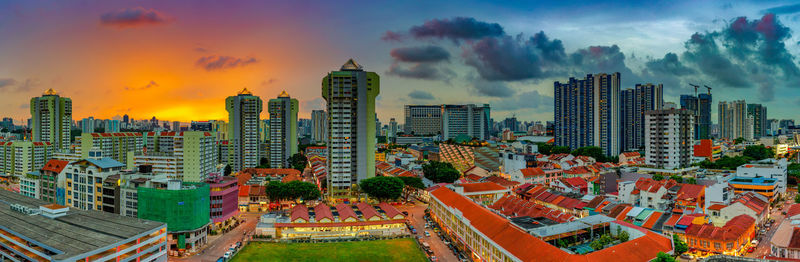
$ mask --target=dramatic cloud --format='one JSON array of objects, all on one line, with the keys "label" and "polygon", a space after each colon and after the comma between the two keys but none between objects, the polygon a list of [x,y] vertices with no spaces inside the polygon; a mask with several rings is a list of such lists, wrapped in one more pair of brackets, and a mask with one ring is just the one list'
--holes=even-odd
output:
[{"label": "dramatic cloud", "polygon": [[8,87],[10,87],[16,84],[17,81],[13,79],[9,78],[0,78],[0,90],[2,90]]},{"label": "dramatic cloud", "polygon": [[101,24],[111,26],[122,28],[142,26],[163,24],[168,22],[168,19],[161,13],[153,9],[146,9],[142,7],[137,7],[133,8],[129,8],[117,10],[101,15],[100,20]]},{"label": "dramatic cloud", "polygon": [[565,59],[566,55],[560,40],[549,41],[542,32],[529,39],[523,39],[522,35],[493,38],[484,38],[467,45],[463,54],[466,64],[475,68],[484,79],[491,80],[503,80],[508,81],[547,77],[553,75],[554,71],[558,71]]},{"label": "dramatic cloud", "polygon": [[409,98],[421,100],[434,100],[435,98],[430,92],[418,90],[414,90],[408,94]]},{"label": "dramatic cloud", "polygon": [[125,90],[131,90],[129,91],[140,90],[144,90],[149,89],[155,87],[159,87],[160,85],[154,81],[152,80],[144,86],[136,87],[125,86]]},{"label": "dramatic cloud", "polygon": [[483,96],[494,97],[509,97],[515,94],[515,91],[509,87],[503,82],[495,81],[491,81],[475,80],[472,87],[476,93]]},{"label": "dramatic cloud", "polygon": [[422,25],[418,26],[414,26],[409,30],[409,34],[419,39],[426,38],[445,38],[455,40],[479,39],[485,37],[494,37],[501,36],[505,34],[503,27],[496,23],[490,23],[479,21],[470,17],[456,17],[452,19],[435,19],[427,21]]},{"label": "dramatic cloud", "polygon": [[388,74],[407,78],[430,80],[443,80],[447,81],[453,77],[455,73],[448,69],[444,68],[440,68],[432,64],[426,63],[417,63],[409,67],[405,67],[397,63],[393,63],[387,72]]},{"label": "dramatic cloud", "polygon": [[762,13],[767,14],[790,14],[800,12],[800,4],[795,4],[791,5],[787,5],[775,7],[763,10],[762,9]]},{"label": "dramatic cloud", "polygon": [[393,49],[390,53],[393,58],[397,61],[408,62],[436,62],[440,61],[449,60],[451,54],[443,48],[438,46],[421,46],[419,47],[413,47],[397,48]]},{"label": "dramatic cloud", "polygon": [[549,96],[539,94],[539,92],[535,90],[531,90],[533,91],[524,92],[517,95],[499,100],[495,103],[492,103],[492,108],[500,111],[504,111],[526,109],[534,109],[541,108],[546,109],[552,107],[554,98]]},{"label": "dramatic cloud", "polygon": [[196,66],[200,67],[208,71],[212,71],[230,69],[246,66],[250,64],[256,63],[260,61],[255,58],[251,57],[243,58],[238,58],[227,56],[223,56],[213,55],[211,56],[206,56],[199,58],[196,62]]}]

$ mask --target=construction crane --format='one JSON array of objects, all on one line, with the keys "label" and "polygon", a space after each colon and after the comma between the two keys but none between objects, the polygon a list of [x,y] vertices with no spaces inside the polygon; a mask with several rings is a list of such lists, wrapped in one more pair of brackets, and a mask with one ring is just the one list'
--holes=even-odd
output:
[{"label": "construction crane", "polygon": [[711,96],[711,92],[712,88],[706,85],[703,86],[706,88],[707,88],[709,96],[710,94]]},{"label": "construction crane", "polygon": [[697,96],[698,92],[699,85],[697,85],[689,83],[690,86],[694,87],[695,91],[695,96]]}]

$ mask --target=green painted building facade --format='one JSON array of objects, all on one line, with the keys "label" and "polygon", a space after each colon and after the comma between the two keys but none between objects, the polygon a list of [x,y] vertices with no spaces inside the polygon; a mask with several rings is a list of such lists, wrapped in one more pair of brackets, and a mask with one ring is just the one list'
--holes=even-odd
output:
[{"label": "green painted building facade", "polygon": [[71,142],[70,134],[72,123],[72,102],[70,98],[62,97],[57,94],[53,89],[49,89],[40,97],[33,97],[30,102],[31,122],[31,140],[35,142],[49,142],[53,144],[55,148],[62,149],[69,149]]}]

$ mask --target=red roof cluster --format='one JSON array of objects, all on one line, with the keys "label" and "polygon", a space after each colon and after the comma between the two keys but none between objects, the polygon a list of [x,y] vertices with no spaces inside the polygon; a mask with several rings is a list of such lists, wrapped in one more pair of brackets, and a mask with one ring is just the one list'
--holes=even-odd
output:
[{"label": "red roof cluster", "polygon": [[696,200],[700,198],[706,187],[702,185],[690,184],[682,184],[677,194],[676,199],[683,200]]},{"label": "red roof cluster", "polygon": [[800,204],[792,204],[787,211],[787,218],[795,216],[799,214],[800,214]]},{"label": "red roof cluster", "polygon": [[358,218],[356,214],[352,208],[348,205],[343,203],[341,203],[335,206],[338,213],[340,221],[343,221],[351,217],[357,220],[358,220]]},{"label": "red roof cluster", "polygon": [[481,181],[495,183],[502,186],[506,188],[511,188],[516,186],[520,184],[520,183],[516,181],[512,181],[505,178],[493,175],[491,176],[486,177]]},{"label": "red roof cluster", "polygon": [[759,197],[756,193],[748,192],[743,194],[736,200],[731,204],[739,202],[743,204],[747,207],[753,210],[758,214],[762,214],[768,210],[769,206],[769,202],[765,201]]},{"label": "red roof cluster", "polygon": [[533,177],[544,176],[545,174],[544,170],[542,168],[538,167],[533,167],[535,168],[528,168],[522,169],[520,170],[523,175],[524,178]]},{"label": "red roof cluster", "polygon": [[560,223],[571,221],[576,219],[573,215],[556,210],[547,207],[515,196],[506,195],[488,207],[497,210],[506,216],[515,217],[523,216],[536,217],[544,217]]},{"label": "red roof cluster", "polygon": [[309,215],[308,208],[304,205],[296,205],[292,208],[291,213],[291,221],[294,222],[298,219],[302,219],[306,222],[310,221],[310,217]]},{"label": "red roof cluster", "polygon": [[743,234],[747,233],[749,228],[753,227],[755,223],[755,219],[747,215],[740,215],[733,218],[722,227],[717,227],[712,224],[706,224],[700,225],[694,224],[690,224],[686,230],[686,235],[700,238],[717,240],[725,242],[739,239]]},{"label": "red roof cluster", "polygon": [[[524,231],[499,215],[482,207],[469,199],[445,187],[441,187],[431,192],[434,198],[445,205],[458,210],[470,224],[475,229],[515,257],[523,261],[562,261],[566,262],[611,261],[648,261],[656,257],[658,252],[667,252],[672,249],[670,240],[653,232],[641,229],[645,236],[641,237],[607,248],[584,255],[570,254]],[[626,224],[625,226],[638,227]]]}]

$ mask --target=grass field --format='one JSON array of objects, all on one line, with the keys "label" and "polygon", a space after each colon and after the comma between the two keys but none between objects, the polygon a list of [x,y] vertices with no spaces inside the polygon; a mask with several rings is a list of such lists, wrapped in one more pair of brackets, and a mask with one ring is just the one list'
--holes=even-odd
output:
[{"label": "grass field", "polygon": [[420,250],[412,238],[405,238],[401,239],[351,242],[325,243],[281,243],[251,242],[240,251],[231,262],[270,261],[364,261],[374,262],[393,261],[423,262],[427,261],[425,254]]}]

